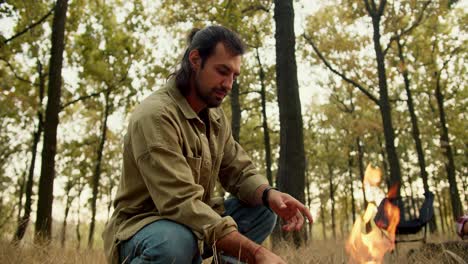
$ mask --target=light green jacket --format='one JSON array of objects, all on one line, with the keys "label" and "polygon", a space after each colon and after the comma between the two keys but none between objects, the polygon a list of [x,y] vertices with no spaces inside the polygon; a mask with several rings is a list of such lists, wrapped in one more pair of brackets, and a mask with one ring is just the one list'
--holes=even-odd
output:
[{"label": "light green jacket", "polygon": [[155,92],[143,101],[132,114],[124,141],[123,162],[123,171],[114,203],[115,210],[103,233],[104,247],[109,263],[118,263],[118,243],[130,238],[145,225],[160,219],[169,219],[185,225],[191,229],[198,239],[199,250],[202,250],[204,241],[210,245],[227,234],[237,229],[237,225],[230,216],[222,217],[223,198],[212,197],[217,178],[226,190],[245,202],[252,199],[256,189],[263,184],[268,184],[266,178],[258,174],[248,155],[233,139],[229,122],[221,108],[213,108],[209,110],[210,128],[208,140],[205,125],[176,87],[173,80],[170,80],[165,87]]}]

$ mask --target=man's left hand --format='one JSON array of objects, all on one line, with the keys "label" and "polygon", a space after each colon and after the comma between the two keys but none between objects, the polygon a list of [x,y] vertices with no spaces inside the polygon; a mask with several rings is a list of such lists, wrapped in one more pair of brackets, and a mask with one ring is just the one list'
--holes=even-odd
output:
[{"label": "man's left hand", "polygon": [[310,224],[314,222],[311,214],[308,208],[303,204],[290,195],[276,190],[271,190],[268,194],[268,200],[270,208],[274,212],[286,222],[282,227],[284,231],[297,231],[301,229],[304,223],[304,216],[306,216]]}]

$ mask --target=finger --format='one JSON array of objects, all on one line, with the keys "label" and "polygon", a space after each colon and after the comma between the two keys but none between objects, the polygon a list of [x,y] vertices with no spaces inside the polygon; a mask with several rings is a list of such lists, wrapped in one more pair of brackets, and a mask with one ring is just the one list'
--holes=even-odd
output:
[{"label": "finger", "polygon": [[293,198],[293,200],[290,200],[286,201],[286,203],[288,206],[289,207],[297,208],[298,209],[306,216],[309,221],[310,224],[314,223],[313,222],[313,218],[308,208],[302,204],[302,203],[297,200]]},{"label": "finger", "polygon": [[302,214],[298,211],[298,216],[297,214],[298,222],[296,224],[296,231],[300,230],[302,227],[304,223],[304,218]]},{"label": "finger", "polygon": [[287,231],[297,230],[298,226],[299,222],[300,224],[300,219],[303,216],[299,217],[297,214],[290,219],[286,222],[288,223],[283,226],[283,228],[286,232]]},{"label": "finger", "polygon": [[300,211],[304,214],[305,214],[308,219],[310,224],[314,223],[313,222],[313,218],[308,208],[304,206],[304,208]]},{"label": "finger", "polygon": [[295,225],[295,222],[291,220],[289,221],[282,227],[284,231],[288,231],[288,232],[294,229]]},{"label": "finger", "polygon": [[302,214],[306,216],[309,221],[310,224],[314,223],[313,222],[313,218],[308,208],[302,204],[303,203],[298,202],[299,204],[297,205],[299,210]]}]

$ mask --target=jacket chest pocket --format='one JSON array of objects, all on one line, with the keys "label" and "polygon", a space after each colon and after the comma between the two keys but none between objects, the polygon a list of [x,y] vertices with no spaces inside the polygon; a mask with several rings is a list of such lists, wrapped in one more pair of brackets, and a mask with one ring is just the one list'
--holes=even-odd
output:
[{"label": "jacket chest pocket", "polygon": [[187,155],[186,160],[187,162],[190,168],[191,168],[192,174],[194,178],[194,182],[198,184],[200,180],[200,173],[202,162],[202,158],[200,157],[188,157]]}]

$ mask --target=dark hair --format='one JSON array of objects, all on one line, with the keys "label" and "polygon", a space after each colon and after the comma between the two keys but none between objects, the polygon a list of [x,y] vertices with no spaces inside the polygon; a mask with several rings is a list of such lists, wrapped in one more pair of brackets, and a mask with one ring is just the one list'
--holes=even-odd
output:
[{"label": "dark hair", "polygon": [[174,73],[176,85],[183,95],[187,95],[189,88],[189,83],[192,72],[192,68],[189,59],[189,53],[193,50],[198,50],[202,61],[201,67],[203,67],[206,60],[209,57],[213,54],[216,46],[219,42],[223,43],[227,49],[235,55],[243,55],[245,52],[245,45],[236,33],[222,26],[209,26],[202,29],[198,29],[196,28],[192,29],[188,37],[189,44],[185,52],[181,62],[180,68]]}]

